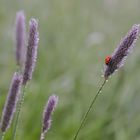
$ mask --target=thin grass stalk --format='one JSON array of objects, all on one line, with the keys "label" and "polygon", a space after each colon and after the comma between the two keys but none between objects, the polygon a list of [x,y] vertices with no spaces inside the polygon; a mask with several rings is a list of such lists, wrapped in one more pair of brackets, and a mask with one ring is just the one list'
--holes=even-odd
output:
[{"label": "thin grass stalk", "polygon": [[40,140],[45,140],[45,134],[43,133],[41,133]]},{"label": "thin grass stalk", "polygon": [[123,38],[118,46],[112,55],[113,56],[107,56],[105,60],[106,68],[104,72],[104,77],[105,79],[103,83],[97,92],[95,96],[90,104],[90,105],[86,113],[85,114],[84,118],[83,118],[81,123],[73,139],[74,140],[76,140],[78,135],[84,124],[88,115],[90,112],[97,98],[104,86],[110,75],[111,75],[118,69],[123,66],[124,63],[126,58],[128,55],[132,50],[135,46],[136,41],[139,35],[140,25],[140,24],[136,24],[132,26],[132,27],[125,37]]},{"label": "thin grass stalk", "polygon": [[19,123],[20,113],[22,109],[22,106],[24,102],[24,99],[26,90],[26,86],[23,86],[22,89],[21,96],[18,102],[17,112],[15,117],[14,128],[13,129],[12,140],[15,140],[18,126]]},{"label": "thin grass stalk", "polygon": [[[81,122],[79,127],[76,132],[74,137],[73,140],[76,140],[78,136],[78,135],[80,132],[80,131],[82,128],[84,124],[85,123],[88,116],[88,115],[92,109],[92,108],[95,103],[97,98],[101,92],[104,86],[107,81],[106,78],[101,85],[101,86],[98,90],[96,94],[92,100],[89,106],[87,111],[84,116]],[[42,138],[41,140],[43,140]]]},{"label": "thin grass stalk", "polygon": [[0,140],[3,140],[4,138],[4,132],[0,131]]}]

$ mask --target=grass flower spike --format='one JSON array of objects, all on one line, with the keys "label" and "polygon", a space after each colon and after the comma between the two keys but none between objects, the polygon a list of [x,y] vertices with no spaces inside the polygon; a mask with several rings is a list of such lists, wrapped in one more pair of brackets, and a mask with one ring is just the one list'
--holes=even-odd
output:
[{"label": "grass flower spike", "polygon": [[15,73],[12,80],[8,95],[5,106],[4,107],[4,108],[1,121],[0,128],[3,133],[6,132],[7,128],[8,129],[13,118],[14,113],[16,109],[16,105],[18,100],[19,93],[22,81],[22,76],[17,73]]},{"label": "grass flower spike", "polygon": [[43,120],[42,129],[41,136],[40,140],[44,140],[45,139],[45,135],[48,131],[50,129],[51,123],[51,116],[53,112],[57,105],[58,99],[58,97],[54,95],[53,95],[51,96],[50,96],[46,106],[44,110],[43,116]]},{"label": "grass flower spike", "polygon": [[133,25],[131,29],[126,36],[122,39],[120,43],[112,55],[112,56],[105,57],[107,58],[105,60],[106,66],[104,74],[105,79],[108,79],[109,76],[114,73],[114,71],[118,69],[122,66],[123,66],[124,63],[126,58],[130,52],[131,52],[135,45],[135,43],[138,37],[140,28],[140,25]]},{"label": "grass flower spike", "polygon": [[24,100],[25,91],[26,87],[26,83],[30,80],[31,80],[32,76],[35,66],[37,56],[37,52],[39,39],[38,27],[38,23],[36,19],[32,18],[29,23],[29,30],[28,41],[28,45],[26,51],[26,57],[23,73],[23,79],[22,84],[23,86],[22,91],[19,102],[18,101],[18,106],[17,113],[15,119],[15,123],[12,140],[15,140],[18,124],[20,114],[21,110]]},{"label": "grass flower spike", "polygon": [[80,125],[75,134],[73,140],[76,140],[80,131],[82,128],[85,122],[87,117],[91,110],[93,106],[96,101],[97,98],[101,92],[109,76],[114,73],[114,71],[118,69],[122,66],[123,66],[125,60],[128,55],[134,47],[135,45],[135,43],[139,35],[140,25],[133,25],[133,26],[126,36],[123,38],[119,45],[116,49],[112,55],[113,56],[107,56],[105,59],[106,69],[105,67],[104,78],[105,78],[102,84],[93,98],[80,124]]},{"label": "grass flower spike", "polygon": [[17,65],[22,66],[24,62],[25,58],[25,52],[24,54],[25,50],[25,17],[23,11],[21,11],[17,13],[16,18],[16,59]]},{"label": "grass flower spike", "polygon": [[39,39],[38,35],[39,37],[38,28],[38,21],[37,23],[36,19],[32,18],[30,21],[29,26],[29,36],[27,49],[26,54],[26,59],[24,71],[23,76],[23,85],[26,85],[27,81],[31,80],[33,71],[34,71],[36,61],[37,53],[38,43]]}]

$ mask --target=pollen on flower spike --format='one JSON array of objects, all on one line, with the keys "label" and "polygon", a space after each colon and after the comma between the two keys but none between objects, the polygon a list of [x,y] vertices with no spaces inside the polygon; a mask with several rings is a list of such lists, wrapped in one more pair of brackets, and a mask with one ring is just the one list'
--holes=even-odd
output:
[{"label": "pollen on flower spike", "polygon": [[105,60],[105,64],[108,65],[111,59],[111,56],[106,56]]}]

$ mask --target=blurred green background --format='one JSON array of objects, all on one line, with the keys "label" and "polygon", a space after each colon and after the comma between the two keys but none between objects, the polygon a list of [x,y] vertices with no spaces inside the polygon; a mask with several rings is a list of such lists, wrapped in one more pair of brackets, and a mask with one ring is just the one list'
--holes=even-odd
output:
[{"label": "blurred green background", "polygon": [[[103,80],[101,77],[104,66],[104,59],[106,55],[111,54],[121,39],[131,27],[134,23],[140,23],[140,0],[135,0],[131,1],[125,0],[15,0],[11,1],[7,0],[0,0],[0,84],[0,111],[2,111],[12,76],[16,69],[15,56],[15,20],[16,12],[23,9],[26,15],[27,27],[28,30],[28,22],[31,17],[36,17],[39,21],[39,29],[40,35],[38,59],[35,71],[32,80],[29,84],[26,93],[24,105],[22,109],[16,140],[39,140],[41,128],[42,115],[43,109],[50,95],[54,93],[59,96],[59,104],[53,116],[52,126],[47,135],[47,140],[72,140],[82,118],[88,107],[90,102]],[[94,110],[90,114],[87,121],[78,138],[78,140],[140,140],[140,39],[139,39],[133,52],[127,60],[125,66],[111,77],[102,92],[102,94],[94,106]],[[10,140],[12,127],[5,136],[5,140]]]}]

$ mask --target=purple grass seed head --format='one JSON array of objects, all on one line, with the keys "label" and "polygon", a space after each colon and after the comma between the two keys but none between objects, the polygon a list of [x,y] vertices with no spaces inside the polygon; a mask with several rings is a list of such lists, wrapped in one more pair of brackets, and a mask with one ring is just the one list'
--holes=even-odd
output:
[{"label": "purple grass seed head", "polygon": [[53,95],[51,96],[50,96],[46,106],[45,107],[43,114],[43,122],[42,133],[48,133],[46,132],[50,129],[51,123],[51,116],[55,109],[57,105],[58,101],[58,96],[54,95]]},{"label": "purple grass seed head", "polygon": [[9,128],[14,115],[14,111],[15,112],[18,99],[20,91],[22,81],[22,77],[19,73],[15,73],[13,76],[9,90],[9,91],[5,105],[3,110],[2,117],[0,125],[0,128],[2,132],[7,132],[5,131]]},{"label": "purple grass seed head", "polygon": [[138,24],[133,25],[132,27],[125,37],[123,38],[118,46],[114,52],[111,56],[107,56],[105,60],[106,66],[104,73],[105,80],[106,78],[107,80],[109,76],[115,72],[113,71],[115,71],[121,67],[121,65],[122,67],[124,63],[126,59],[126,58],[130,52],[131,52],[135,45],[135,43],[139,35],[140,25]]},{"label": "purple grass seed head", "polygon": [[31,80],[32,76],[34,70],[37,57],[37,51],[39,39],[38,27],[38,23],[36,19],[32,18],[30,21],[29,26],[29,33],[28,44],[26,54],[26,58],[23,77],[23,85],[26,85],[27,81]]},{"label": "purple grass seed head", "polygon": [[23,11],[19,11],[18,13],[17,11],[16,20],[16,59],[17,65],[22,66],[24,64],[25,58],[25,31],[26,33],[25,28],[25,16]]}]

